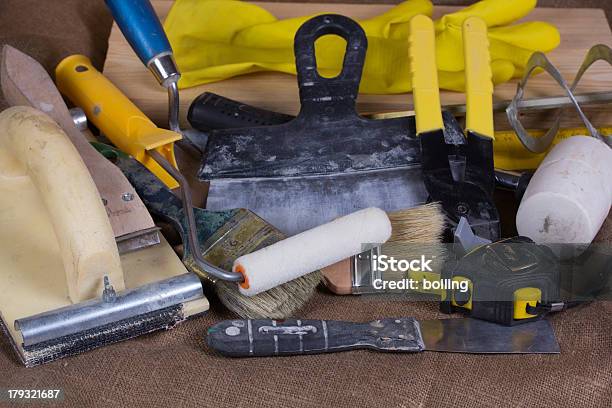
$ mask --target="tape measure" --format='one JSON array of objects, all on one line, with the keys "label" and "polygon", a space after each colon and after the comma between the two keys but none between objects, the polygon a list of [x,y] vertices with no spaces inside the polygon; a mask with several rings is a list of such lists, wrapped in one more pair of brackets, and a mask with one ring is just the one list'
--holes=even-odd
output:
[{"label": "tape measure", "polygon": [[[548,312],[549,308],[541,306],[555,304],[560,298],[560,278],[561,270],[559,262],[554,253],[547,247],[536,244],[527,237],[515,237],[476,247],[456,262],[447,266],[442,273],[442,278],[458,282],[467,281],[467,285],[459,284],[448,290],[440,305],[440,310],[445,313],[461,312],[477,318],[510,326],[539,319]],[[456,288],[467,287],[465,291]]]}]

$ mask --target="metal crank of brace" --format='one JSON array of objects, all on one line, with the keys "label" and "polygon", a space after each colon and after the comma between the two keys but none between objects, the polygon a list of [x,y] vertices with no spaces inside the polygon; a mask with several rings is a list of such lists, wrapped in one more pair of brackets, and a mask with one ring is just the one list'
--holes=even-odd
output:
[{"label": "metal crank of brace", "polygon": [[524,76],[518,84],[515,96],[506,109],[508,120],[523,145],[533,153],[543,153],[549,148],[559,131],[564,109],[560,109],[552,126],[542,137],[535,137],[529,133],[519,120],[520,108],[524,95],[526,86],[534,70],[540,68],[549,74],[565,92],[591,136],[603,141],[612,148],[612,137],[601,134],[589,120],[583,111],[574,93],[581,79],[587,70],[596,62],[602,60],[612,65],[612,50],[608,45],[599,44],[592,47],[587,54],[571,86],[565,80],[559,71],[542,52],[535,52],[531,57],[527,65]]}]

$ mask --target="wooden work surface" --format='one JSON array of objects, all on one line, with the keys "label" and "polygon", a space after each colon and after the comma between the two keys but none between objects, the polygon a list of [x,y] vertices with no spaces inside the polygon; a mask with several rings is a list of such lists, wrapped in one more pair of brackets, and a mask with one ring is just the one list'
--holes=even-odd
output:
[{"label": "wooden work surface", "polygon": [[[548,56],[561,72],[567,81],[571,81],[590,47],[599,43],[612,45],[612,34],[603,10],[593,9],[567,9],[537,8],[524,20],[540,20],[555,24],[561,32],[561,45]],[[203,92],[208,91],[260,107],[282,112],[295,114],[299,108],[298,90],[295,76],[279,73],[266,72],[245,75],[219,82],[181,90],[181,122],[186,126],[186,112],[192,100]],[[152,75],[141,63],[127,43],[115,24],[111,32],[104,73],[155,122],[165,127],[167,121],[167,96],[165,90],[160,87]],[[369,18],[387,10],[393,5],[373,4],[270,3],[258,3],[280,19],[324,12],[336,12],[356,19]],[[394,95],[359,95],[358,110],[363,113],[392,112],[412,109],[412,99],[410,94]],[[612,70],[606,63],[596,63],[582,79],[578,92],[596,92],[612,90]],[[526,97],[552,96],[563,95],[562,91],[548,75],[540,75],[530,80]],[[517,80],[495,87],[495,100],[500,101],[513,99]],[[153,4],[161,19],[165,19],[173,0],[153,0]],[[442,104],[464,103],[465,99],[462,93],[443,92]],[[459,9],[455,7],[435,6],[434,18]],[[503,114],[496,116],[496,128],[504,128]],[[542,118],[536,118],[530,123],[537,127],[545,126]],[[598,126],[599,120],[591,116],[592,121]]]}]

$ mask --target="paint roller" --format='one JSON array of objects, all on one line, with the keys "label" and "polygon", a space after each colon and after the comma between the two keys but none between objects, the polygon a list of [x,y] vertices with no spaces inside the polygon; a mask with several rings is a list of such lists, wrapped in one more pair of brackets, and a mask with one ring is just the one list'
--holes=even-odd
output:
[{"label": "paint roller", "polygon": [[240,283],[240,292],[247,296],[252,296],[264,291],[355,255],[368,249],[375,245],[384,243],[391,237],[392,227],[386,212],[378,208],[371,207],[355,212],[301,233],[249,254],[242,256],[235,260],[233,267],[233,271],[242,275],[244,280]]}]

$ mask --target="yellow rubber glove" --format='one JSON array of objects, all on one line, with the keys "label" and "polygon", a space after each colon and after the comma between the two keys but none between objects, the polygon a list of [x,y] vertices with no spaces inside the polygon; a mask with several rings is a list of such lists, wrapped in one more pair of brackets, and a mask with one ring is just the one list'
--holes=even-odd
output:
[{"label": "yellow rubber glove", "polygon": [[506,82],[511,79],[522,77],[526,65],[533,52],[537,51],[548,52],[556,48],[560,42],[560,36],[558,30],[553,25],[543,22],[527,22],[514,25],[509,24],[528,15],[536,6],[538,0],[482,0],[457,12],[445,15],[435,22],[436,34],[436,55],[441,85],[445,89],[460,91],[464,90],[464,63],[462,43],[462,25],[465,19],[472,16],[477,16],[484,20],[488,27],[493,80],[495,84]]},{"label": "yellow rubber glove", "polygon": [[[261,7],[249,3],[229,0],[177,0],[171,10],[164,25],[183,75],[179,84],[183,88],[221,80],[238,75],[260,71],[277,71],[295,74],[293,43],[296,30],[311,16],[279,20]],[[461,91],[464,87],[461,22],[470,15],[481,16],[491,28],[491,49],[494,83],[500,83],[519,75],[527,60],[523,56],[537,50],[547,52],[559,44],[559,32],[550,24],[538,22],[508,27],[496,27],[527,15],[535,6],[535,0],[484,0],[459,12],[447,15],[437,22],[437,50],[440,88]],[[409,92],[411,88],[408,61],[408,21],[417,14],[431,15],[433,6],[429,0],[408,0],[380,15],[360,22],[368,38],[368,48],[360,92],[385,94]],[[325,36],[318,40],[316,46],[317,65],[322,76],[332,76],[340,71],[345,47],[344,39],[334,36]]]}]

